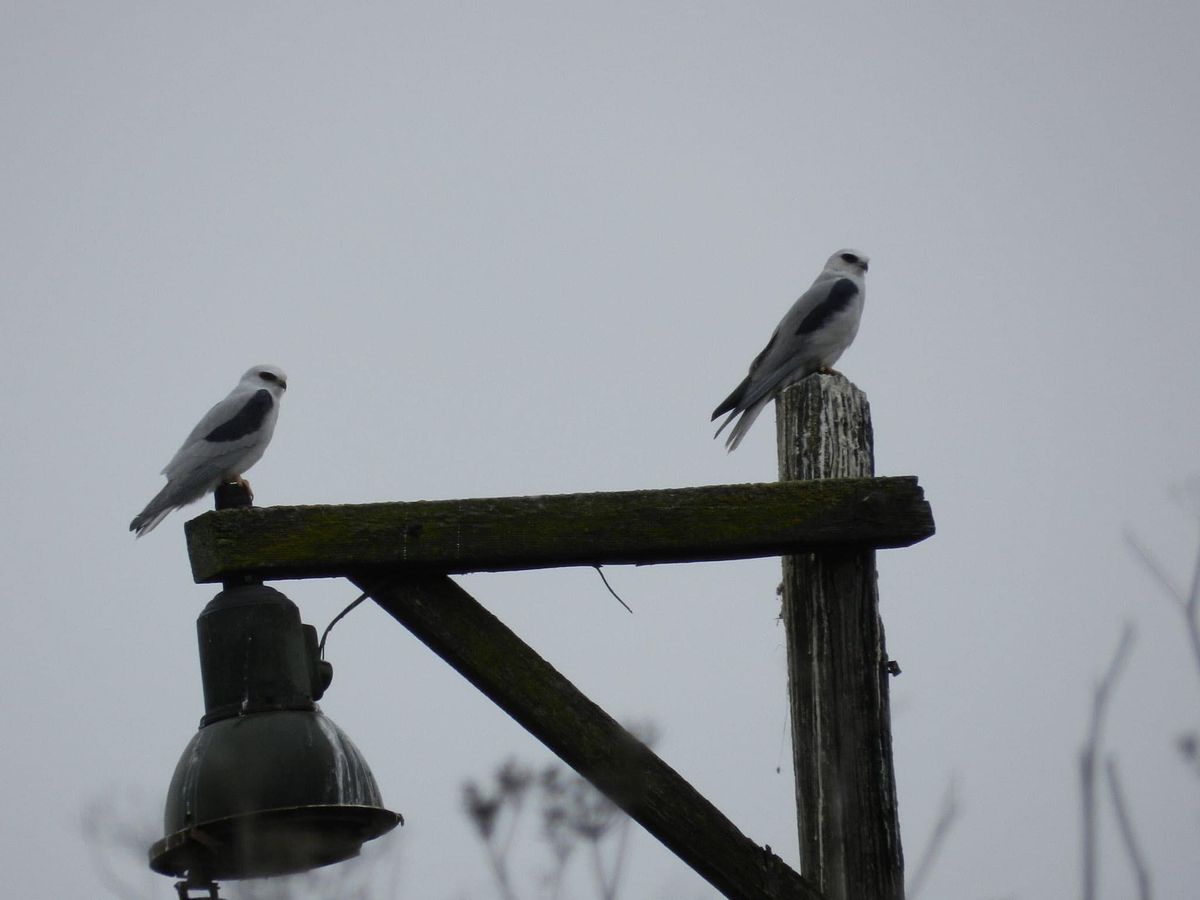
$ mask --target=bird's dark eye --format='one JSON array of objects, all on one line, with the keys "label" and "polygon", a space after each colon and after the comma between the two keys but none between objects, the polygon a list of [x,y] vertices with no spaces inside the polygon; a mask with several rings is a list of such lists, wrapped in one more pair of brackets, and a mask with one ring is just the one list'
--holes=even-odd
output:
[{"label": "bird's dark eye", "polygon": [[859,257],[852,253],[841,253],[840,257],[845,263],[854,264],[860,262]]},{"label": "bird's dark eye", "polygon": [[275,374],[268,371],[261,371],[259,374],[260,378],[266,381],[271,382],[278,382],[278,378]]}]

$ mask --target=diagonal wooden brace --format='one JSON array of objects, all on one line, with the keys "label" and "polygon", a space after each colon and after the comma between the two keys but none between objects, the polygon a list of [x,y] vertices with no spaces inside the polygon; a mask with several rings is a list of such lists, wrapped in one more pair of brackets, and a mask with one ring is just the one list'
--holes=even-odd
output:
[{"label": "diagonal wooden brace", "polygon": [[682,777],[581,692],[458,585],[445,575],[408,575],[374,572],[351,575],[351,581],[563,760],[591,782],[726,897],[747,900],[822,900],[821,894],[769,850],[752,842]]}]

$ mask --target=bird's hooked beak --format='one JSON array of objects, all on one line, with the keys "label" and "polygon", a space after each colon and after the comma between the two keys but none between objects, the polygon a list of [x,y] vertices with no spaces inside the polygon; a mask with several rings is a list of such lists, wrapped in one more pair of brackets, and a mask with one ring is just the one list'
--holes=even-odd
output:
[{"label": "bird's hooked beak", "polygon": [[869,262],[863,259],[860,263],[861,270],[865,273],[869,270]]}]

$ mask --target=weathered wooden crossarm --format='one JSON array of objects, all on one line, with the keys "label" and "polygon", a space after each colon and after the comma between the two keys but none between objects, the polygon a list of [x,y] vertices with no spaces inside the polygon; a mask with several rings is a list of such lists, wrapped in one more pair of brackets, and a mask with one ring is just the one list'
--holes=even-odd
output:
[{"label": "weathered wooden crossarm", "polygon": [[832,547],[886,548],[907,546],[934,534],[932,512],[915,477],[908,476],[505,498],[236,509],[207,513],[187,523],[186,529],[194,580],[212,583],[241,575],[270,579],[343,576],[369,569],[405,569],[451,574],[583,565],[672,563],[771,556]]},{"label": "weathered wooden crossarm", "polygon": [[742,900],[823,900],[810,884],[766,848],[757,846],[665,762],[632,736],[451,579],[438,575],[406,576],[382,573],[352,575],[356,585],[555,753],[601,790],[726,897]]}]

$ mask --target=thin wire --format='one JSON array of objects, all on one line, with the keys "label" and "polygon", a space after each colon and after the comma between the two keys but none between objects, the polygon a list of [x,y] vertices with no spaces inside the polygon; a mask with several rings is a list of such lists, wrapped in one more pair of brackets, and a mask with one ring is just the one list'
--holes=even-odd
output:
[{"label": "thin wire", "polygon": [[788,727],[790,719],[790,709],[785,711],[781,728],[777,759],[777,764],[775,768],[776,774],[781,774],[782,762],[782,757],[786,740],[788,735]]},{"label": "thin wire", "polygon": [[595,565],[594,568],[600,576],[605,586],[612,595],[631,615],[633,611],[613,589],[607,580],[599,565]]},{"label": "thin wire", "polygon": [[324,660],[325,654],[325,647],[327,638],[336,623],[342,619],[367,598],[368,594],[365,592],[352,602],[336,616],[334,618],[325,629],[319,643],[319,657]]}]

